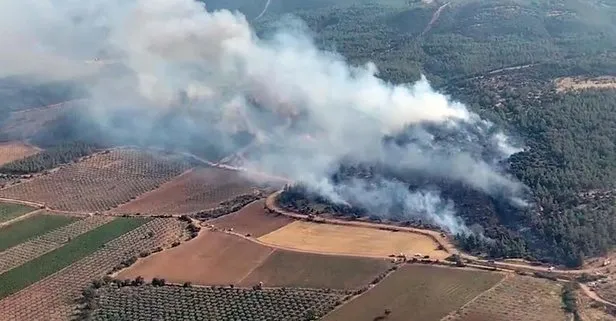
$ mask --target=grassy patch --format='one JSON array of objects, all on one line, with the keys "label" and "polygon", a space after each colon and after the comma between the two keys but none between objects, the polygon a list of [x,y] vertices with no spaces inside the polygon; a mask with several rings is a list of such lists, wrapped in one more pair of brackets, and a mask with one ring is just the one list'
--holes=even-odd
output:
[{"label": "grassy patch", "polygon": [[0,203],[0,223],[5,222],[30,212],[34,210],[34,208],[18,204]]},{"label": "grassy patch", "polygon": [[147,222],[147,219],[135,218],[119,218],[77,237],[65,245],[59,248],[0,275],[0,299],[16,292],[62,269],[98,250],[104,244],[130,231]]},{"label": "grassy patch", "polygon": [[79,218],[57,215],[35,215],[4,227],[0,229],[0,251],[1,251],[26,241],[34,237],[42,235],[52,230],[69,224],[77,220]]}]

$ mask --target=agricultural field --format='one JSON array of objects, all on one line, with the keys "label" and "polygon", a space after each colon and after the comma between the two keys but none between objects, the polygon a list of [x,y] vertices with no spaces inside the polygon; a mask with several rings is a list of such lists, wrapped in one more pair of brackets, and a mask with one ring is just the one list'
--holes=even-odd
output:
[{"label": "agricultural field", "polygon": [[279,215],[266,213],[264,206],[265,200],[259,200],[244,207],[240,210],[234,213],[222,216],[222,217],[208,221],[216,227],[222,229],[229,229],[233,228],[234,232],[255,237],[260,237],[293,222],[294,220],[283,215]]},{"label": "agricultural field", "polygon": [[0,223],[6,222],[33,211],[36,209],[28,206],[18,204],[6,203],[0,203]]},{"label": "agricultural field", "polygon": [[160,246],[165,247],[182,238],[187,223],[175,219],[156,218],[105,244],[93,253],[79,260],[60,271],[20,291],[0,300],[0,309],[3,313],[2,317],[12,321],[51,320],[69,320],[75,308],[74,302],[80,295],[82,290],[88,286],[93,279],[100,279],[115,268],[121,262],[136,256],[145,251],[151,251]]},{"label": "agricultural field", "polygon": [[305,289],[264,289],[260,290],[236,288],[207,287],[157,286],[148,285],[119,287],[110,285],[97,290],[93,305],[99,307],[82,316],[82,320],[108,321],[127,320],[215,320],[223,321],[230,320],[262,321],[273,320],[314,320],[336,306],[344,296],[342,292]]},{"label": "agricultural field", "polygon": [[104,216],[94,216],[79,220],[72,223],[56,229],[42,235],[16,245],[0,252],[0,274],[19,266],[33,259],[62,246],[77,236],[87,232],[111,221],[114,217]]},{"label": "agricultural field", "polygon": [[48,232],[67,225],[79,219],[75,217],[50,214],[36,214],[14,223],[0,228],[0,251],[3,251],[13,246],[17,245],[30,239],[44,234]]},{"label": "agricultural field", "polygon": [[0,190],[0,197],[40,202],[51,208],[58,210],[92,212],[109,210],[114,207],[129,201],[139,195],[157,187],[188,169],[190,165],[186,160],[177,156],[163,155],[159,153],[131,150],[115,150],[110,152],[102,153],[79,162],[59,169],[47,175],[37,177],[32,180]]},{"label": "agricultural field", "polygon": [[145,194],[132,201],[117,208],[112,212],[121,213],[136,213],[157,215],[158,214],[189,214],[216,207],[222,202],[233,198],[239,195],[250,193],[257,187],[256,183],[249,180],[239,172],[225,169],[211,167],[197,169],[176,178],[164,184],[154,191]]},{"label": "agricultural field", "polygon": [[[339,321],[343,320],[364,321],[382,320],[393,321],[438,321],[452,311],[461,307],[476,296],[492,287],[504,277],[500,274],[488,272],[423,265],[407,265],[400,268],[372,289],[326,316],[323,320],[328,321]],[[523,320],[513,318],[507,320]]]},{"label": "agricultural field", "polygon": [[235,236],[219,232],[207,231],[202,231],[199,236],[175,248],[170,249],[139,261],[128,269],[116,276],[120,279],[132,279],[142,275],[147,281],[155,277],[162,278],[175,283],[191,282],[195,284],[220,285],[237,284],[268,257],[274,250]]},{"label": "agricultural field", "polygon": [[127,232],[147,222],[144,218],[118,218],[110,222],[97,228],[78,236],[59,248],[35,258],[23,264],[0,275],[0,299],[16,292],[56,272],[89,255],[99,249],[102,245]]},{"label": "agricultural field", "polygon": [[566,77],[560,78],[555,80],[555,84],[558,92],[575,91],[593,89],[616,89],[616,77],[610,76],[603,76],[601,77]]},{"label": "agricultural field", "polygon": [[359,258],[305,253],[282,250],[277,250],[241,281],[240,286],[251,286],[260,282],[269,287],[298,287],[344,289],[350,290],[360,288],[369,284],[378,276],[384,273],[394,265],[389,260],[383,259]]},{"label": "agricultural field", "polygon": [[58,118],[62,113],[76,108],[78,105],[78,100],[69,102],[42,107],[10,112],[9,116],[0,128],[0,135],[5,136],[10,139],[15,140],[25,140],[37,134],[46,124],[51,122]]},{"label": "agricultural field", "polygon": [[447,321],[508,321],[513,320],[536,321],[562,321],[568,319],[562,308],[561,287],[558,283],[543,279],[517,275],[507,278],[495,287],[487,291],[467,305],[444,320]]},{"label": "agricultural field", "polygon": [[598,283],[596,289],[595,288],[596,293],[604,299],[612,302],[616,302],[616,282],[612,280],[611,280],[605,283]]},{"label": "agricultural field", "polygon": [[0,165],[2,165],[20,159],[36,154],[41,150],[37,148],[20,142],[8,142],[6,143],[0,143]]},{"label": "agricultural field", "polygon": [[259,238],[264,243],[284,248],[319,253],[382,257],[402,253],[411,256],[417,253],[430,256],[430,258],[443,259],[450,255],[445,251],[438,249],[439,245],[436,241],[425,235],[415,233],[390,231],[371,228],[326,224],[300,221],[296,221]]}]

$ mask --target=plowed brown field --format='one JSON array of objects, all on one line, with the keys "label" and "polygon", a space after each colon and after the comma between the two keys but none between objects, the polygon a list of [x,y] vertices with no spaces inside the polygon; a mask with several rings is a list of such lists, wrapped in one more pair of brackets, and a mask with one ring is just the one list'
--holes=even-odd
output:
[{"label": "plowed brown field", "polygon": [[120,279],[133,279],[138,276],[143,276],[147,281],[155,277],[164,278],[169,282],[180,283],[188,281],[197,284],[225,285],[238,283],[271,254],[274,250],[235,236],[219,232],[203,231],[198,237],[179,246],[151,256],[140,261],[118,275]]},{"label": "plowed brown field", "polygon": [[250,193],[257,185],[244,177],[240,172],[218,168],[204,168],[192,171],[164,184],[159,188],[115,209],[114,213],[136,213],[156,215],[161,214],[188,214],[215,207],[221,202],[242,194]]},{"label": "plowed brown field", "polygon": [[380,274],[384,272],[393,265],[390,261],[383,259],[349,257],[315,254],[281,250],[277,250],[239,284],[248,287],[262,281],[265,286],[274,287],[298,287],[344,289],[355,289],[369,284]]},{"label": "plowed brown field", "polygon": [[10,142],[6,143],[0,143],[0,165],[4,164],[20,159],[33,155],[39,152],[41,150],[36,147],[19,142]]},{"label": "plowed brown field", "polygon": [[[449,313],[461,307],[478,295],[492,287],[503,278],[502,274],[471,270],[424,265],[408,265],[399,269],[385,279],[375,287],[356,299],[334,311],[322,320],[329,321],[341,321],[345,320],[362,321],[384,320],[391,321],[438,321]],[[512,318],[508,321],[523,319]],[[389,310],[389,316],[384,312]]]},{"label": "plowed brown field", "polygon": [[233,228],[235,232],[246,235],[249,234],[254,237],[259,237],[278,229],[292,222],[292,219],[282,215],[269,214],[265,212],[264,205],[264,200],[260,200],[252,203],[246,206],[239,211],[210,221],[208,222],[219,228],[226,229]]},{"label": "plowed brown field", "polygon": [[205,285],[226,285],[231,284],[249,287],[263,281],[266,286],[354,289],[370,283],[378,275],[391,267],[391,263],[383,259],[371,259],[352,257],[342,257],[280,250],[260,245],[235,235],[220,232],[204,231],[198,237],[175,248],[164,251],[139,261],[128,269],[121,272],[117,277],[121,279],[132,279],[140,275],[147,280],[157,277],[175,283],[188,282]]}]

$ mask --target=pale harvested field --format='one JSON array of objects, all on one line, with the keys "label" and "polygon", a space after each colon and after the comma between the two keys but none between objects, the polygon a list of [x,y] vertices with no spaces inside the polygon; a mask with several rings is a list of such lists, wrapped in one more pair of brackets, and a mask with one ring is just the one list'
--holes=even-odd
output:
[{"label": "pale harvested field", "polygon": [[579,78],[567,77],[556,79],[555,83],[557,88],[557,92],[562,92],[579,90],[592,89],[612,89],[616,88],[616,77],[608,76],[600,76],[602,77],[588,78]]},{"label": "pale harvested field", "polygon": [[138,276],[143,276],[147,281],[155,277],[162,278],[169,282],[178,283],[189,281],[195,284],[221,285],[236,284],[251,273],[253,269],[261,264],[275,250],[232,235],[219,232],[203,231],[199,236],[179,246],[151,256],[139,261],[129,268],[118,275],[119,279],[133,279]]},{"label": "pale harvested field", "polygon": [[236,171],[217,168],[202,168],[190,172],[164,184],[159,188],[117,208],[112,212],[119,213],[164,214],[189,214],[218,206],[220,202],[231,199],[242,194],[251,193],[257,185]]},{"label": "pale harvested field", "polygon": [[9,142],[7,143],[0,143],[0,165],[2,165],[20,159],[36,154],[41,150],[37,148],[20,142]]},{"label": "pale harvested field", "polygon": [[297,221],[259,238],[264,243],[284,248],[310,252],[375,257],[382,257],[402,253],[412,256],[417,253],[428,255],[432,258],[443,259],[450,255],[446,252],[438,249],[438,244],[430,237],[419,234],[399,231],[397,232],[361,227],[314,223],[301,221]]}]

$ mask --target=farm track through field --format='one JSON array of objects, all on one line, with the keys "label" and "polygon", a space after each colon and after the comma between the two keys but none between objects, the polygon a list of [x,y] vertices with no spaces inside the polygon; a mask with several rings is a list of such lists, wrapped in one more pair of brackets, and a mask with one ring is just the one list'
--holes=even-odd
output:
[{"label": "farm track through field", "polygon": [[40,213],[45,212],[44,210],[35,210],[30,212],[29,212],[9,220],[0,223],[0,228],[13,224],[19,221],[23,220]]},{"label": "farm track through field", "polygon": [[[13,321],[47,321],[66,320],[70,318],[76,307],[74,300],[78,298],[82,290],[94,279],[103,277],[122,261],[136,255],[145,250],[151,250],[159,246],[166,246],[181,237],[185,223],[175,219],[153,219],[153,220],[109,242],[102,248],[85,258],[76,262],[68,267],[0,301],[0,311],[3,311],[0,320]],[[153,236],[148,238],[148,232],[152,232]]]},{"label": "farm track through field", "polygon": [[595,291],[591,289],[585,284],[581,283],[580,286],[581,289],[584,294],[594,300],[607,305],[613,308],[616,308],[616,304],[612,302],[605,299]]},{"label": "farm track through field", "polygon": [[[352,226],[367,227],[379,229],[403,231],[422,234],[431,237],[449,253],[458,253],[464,259],[468,260],[470,264],[491,268],[495,268],[513,271],[519,271],[532,273],[535,272],[549,272],[555,275],[576,276],[586,273],[591,273],[604,271],[606,267],[567,270],[563,269],[551,269],[545,266],[536,266],[497,261],[493,263],[483,259],[461,252],[445,237],[436,231],[428,230],[377,223],[339,219],[325,218],[318,218],[313,221],[321,223]],[[278,191],[267,197],[266,202],[267,208],[272,211],[298,220],[307,220],[309,216],[296,213],[283,209],[276,204],[276,200],[278,196],[282,191]]]},{"label": "farm track through field", "polygon": [[30,240],[10,248],[4,251],[0,252],[0,274],[19,266],[33,259],[60,247],[69,240],[77,236],[87,232],[113,220],[113,217],[103,216],[95,216],[83,219],[62,227]]}]

